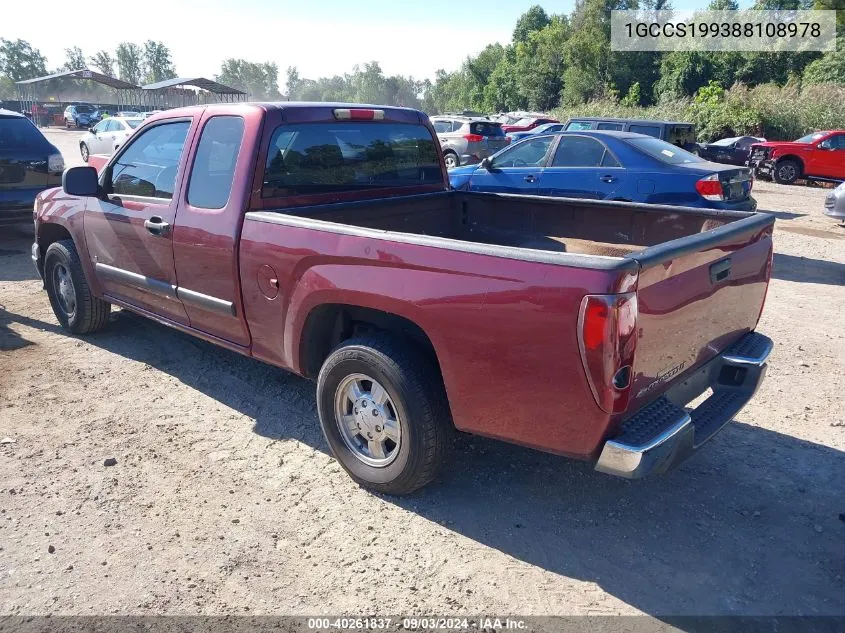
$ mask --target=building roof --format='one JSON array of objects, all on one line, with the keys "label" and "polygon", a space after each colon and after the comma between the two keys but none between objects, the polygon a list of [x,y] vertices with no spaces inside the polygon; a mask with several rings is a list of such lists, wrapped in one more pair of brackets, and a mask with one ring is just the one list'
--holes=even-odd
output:
[{"label": "building roof", "polygon": [[242,95],[247,93],[242,91],[202,77],[195,78],[173,78],[150,84],[145,85],[141,88],[145,90],[157,90],[181,86],[193,86],[213,93],[222,94],[237,94]]},{"label": "building roof", "polygon": [[15,83],[19,85],[26,85],[38,83],[59,78],[67,78],[86,79],[97,82],[116,89],[127,90],[135,90],[140,89],[140,87],[125,81],[88,69],[80,69],[78,70],[65,71],[31,79],[23,80]]}]

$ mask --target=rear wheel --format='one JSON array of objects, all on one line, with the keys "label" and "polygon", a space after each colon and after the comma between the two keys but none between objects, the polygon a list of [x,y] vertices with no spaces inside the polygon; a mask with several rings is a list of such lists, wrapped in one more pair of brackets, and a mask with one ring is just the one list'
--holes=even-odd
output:
[{"label": "rear wheel", "polygon": [[409,493],[429,483],[436,477],[447,457],[452,430],[447,401],[436,363],[415,346],[386,335],[373,335],[347,340],[327,358],[318,376],[317,399],[321,427],[333,454],[354,481],[377,492],[399,495]]},{"label": "rear wheel", "polygon": [[782,184],[791,184],[795,182],[801,174],[801,169],[800,165],[796,160],[786,159],[777,163],[774,170],[774,178],[777,183]]},{"label": "rear wheel", "polygon": [[76,334],[85,334],[95,332],[102,329],[107,325],[111,304],[93,296],[88,285],[80,260],[72,240],[61,240],[50,245],[45,253],[44,264],[44,276],[46,289],[55,315],[64,329]]},{"label": "rear wheel", "polygon": [[453,152],[444,152],[444,159],[448,170],[458,167],[460,163],[458,156]]},{"label": "rear wheel", "polygon": [[80,144],[80,149],[82,160],[87,163],[89,158],[89,149],[86,143],[84,143],[84,142]]}]

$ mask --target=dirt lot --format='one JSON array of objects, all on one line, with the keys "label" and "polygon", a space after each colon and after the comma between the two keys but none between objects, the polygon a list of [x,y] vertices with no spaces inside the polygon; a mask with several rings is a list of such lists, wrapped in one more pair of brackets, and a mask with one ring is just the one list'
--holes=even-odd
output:
[{"label": "dirt lot", "polygon": [[[463,440],[445,477],[413,497],[399,500],[375,496],[355,486],[329,456],[317,422],[313,383],[193,339],[127,312],[115,311],[109,330],[84,339],[61,333],[29,260],[30,234],[25,230],[0,236],[0,436],[14,441],[0,444],[0,614],[76,613],[471,614],[845,614],[845,417],[842,402],[845,351],[845,230],[821,215],[823,189],[757,184],[760,208],[778,213],[774,277],[760,328],[777,342],[767,380],[750,406],[704,450],[670,475],[635,483],[593,473],[591,466],[487,440]],[[68,159],[78,160],[76,131],[49,133]]]}]

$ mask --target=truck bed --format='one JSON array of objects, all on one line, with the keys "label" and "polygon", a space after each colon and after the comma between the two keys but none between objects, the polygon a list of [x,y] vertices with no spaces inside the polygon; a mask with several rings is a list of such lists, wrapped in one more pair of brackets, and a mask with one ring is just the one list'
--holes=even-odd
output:
[{"label": "truck bed", "polygon": [[298,208],[293,214],[318,220],[394,232],[446,238],[476,243],[562,253],[620,257],[680,238],[701,233],[752,215],[744,212],[729,212],[624,203],[499,194],[450,192],[361,202]]},{"label": "truck bed", "polygon": [[[265,258],[267,244],[279,244],[291,260],[282,267],[298,277],[311,267],[339,258],[356,279],[367,279],[368,294],[384,309],[399,312],[404,306],[389,307],[383,297],[401,296],[425,330],[428,315],[455,330],[456,341],[437,343],[448,391],[462,394],[451,405],[457,428],[582,457],[592,455],[604,437],[672,386],[681,382],[756,327],[764,301],[771,265],[773,216],[768,214],[530,196],[451,191],[439,193],[247,213],[244,228],[246,279]],[[603,423],[592,421],[584,403],[561,393],[560,385],[584,381],[577,350],[577,319],[584,295],[635,291],[638,302],[637,339],[629,409]],[[449,346],[468,351],[476,376],[497,375],[503,357],[508,357],[509,381],[526,381],[521,390],[545,393],[545,400],[580,414],[565,422],[553,407],[532,412],[496,398],[464,372],[452,372]],[[441,296],[484,307],[484,321],[461,324],[457,315],[440,316],[450,303],[437,304]],[[312,285],[341,287],[349,282],[327,269]],[[550,425],[567,440],[548,439]],[[548,349],[558,350],[562,356],[549,360]],[[500,333],[518,323],[504,340]]]}]

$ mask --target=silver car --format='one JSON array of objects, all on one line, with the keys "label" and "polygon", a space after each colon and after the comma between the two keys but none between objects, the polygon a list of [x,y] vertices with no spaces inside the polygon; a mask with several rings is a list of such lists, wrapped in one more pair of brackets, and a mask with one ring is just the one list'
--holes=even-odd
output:
[{"label": "silver car", "polygon": [[841,221],[845,221],[845,181],[836,187],[826,198],[825,203],[825,215],[829,216]]},{"label": "silver car", "polygon": [[447,168],[451,169],[461,165],[477,163],[508,145],[510,141],[505,135],[499,122],[478,118],[458,116],[437,116],[430,119],[440,142]]},{"label": "silver car", "polygon": [[80,139],[80,151],[82,159],[87,163],[90,155],[97,154],[112,155],[125,141],[144,120],[143,118],[133,118],[111,117],[102,120]]}]

